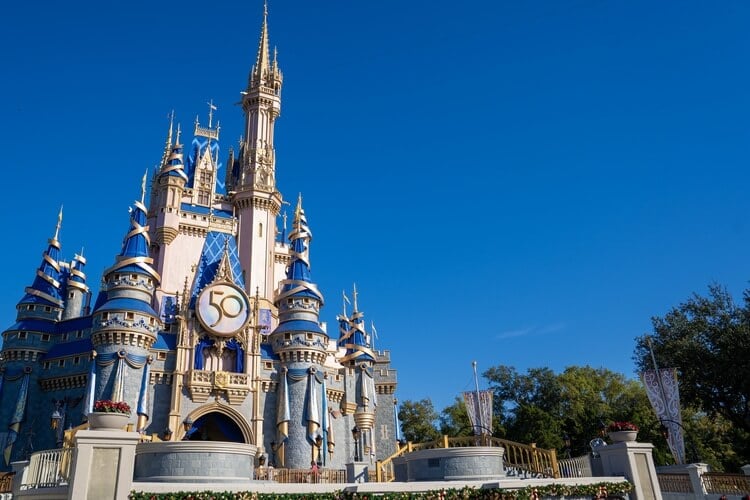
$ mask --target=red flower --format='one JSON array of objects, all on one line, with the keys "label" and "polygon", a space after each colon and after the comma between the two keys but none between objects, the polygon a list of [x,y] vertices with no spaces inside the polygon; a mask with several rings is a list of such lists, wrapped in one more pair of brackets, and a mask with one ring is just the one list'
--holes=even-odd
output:
[{"label": "red flower", "polygon": [[611,422],[607,428],[607,432],[628,431],[637,431],[640,429],[636,425],[629,422],[613,422],[612,424]]},{"label": "red flower", "polygon": [[118,413],[125,414],[131,414],[131,410],[128,404],[122,401],[118,402],[114,402],[110,400],[99,400],[94,403],[94,411],[97,412]]}]

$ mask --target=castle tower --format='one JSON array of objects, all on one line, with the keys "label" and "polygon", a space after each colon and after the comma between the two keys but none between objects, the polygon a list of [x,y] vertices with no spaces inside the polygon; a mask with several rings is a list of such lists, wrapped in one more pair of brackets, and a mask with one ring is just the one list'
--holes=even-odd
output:
[{"label": "castle tower", "polygon": [[76,254],[69,267],[67,278],[65,281],[65,307],[62,314],[62,320],[77,318],[88,314],[88,309],[91,293],[86,283],[86,276],[84,272],[84,268],[86,264],[86,259],[81,254]]},{"label": "castle tower", "polygon": [[250,73],[246,90],[242,92],[241,104],[245,115],[245,132],[240,148],[239,158],[231,165],[232,175],[227,176],[227,189],[238,216],[238,240],[240,244],[240,260],[242,267],[249,275],[247,282],[247,293],[253,294],[257,287],[262,298],[270,299],[274,293],[275,285],[273,277],[274,265],[274,246],[276,231],[276,218],[279,214],[282,198],[276,187],[275,168],[274,124],[280,113],[282,77],[275,53],[272,61],[269,52],[269,41],[266,6],[264,14],[256,61]]},{"label": "castle tower", "polygon": [[373,365],[377,356],[372,350],[372,340],[371,335],[367,333],[364,323],[364,313],[358,310],[358,293],[355,284],[353,292],[353,309],[351,316],[347,316],[345,308],[342,315],[337,317],[339,323],[340,335],[338,343],[339,347],[346,349],[345,354],[339,361],[343,366],[351,368],[346,372],[348,377],[353,377],[354,393],[347,396],[354,398],[347,400],[347,406],[354,409],[354,421],[359,431],[359,442],[354,443],[356,456],[362,461],[375,454],[375,438],[374,431],[376,419],[377,393]]},{"label": "castle tower", "polygon": [[155,289],[159,286],[160,276],[152,267],[153,260],[148,253],[150,242],[146,220],[146,208],[143,203],[145,195],[145,179],[144,175],[141,200],[135,202],[131,210],[130,228],[124,239],[122,249],[113,266],[105,270],[101,293],[93,312],[91,336],[92,345],[96,352],[97,374],[96,399],[107,399],[126,402],[135,410],[141,387],[142,372],[147,362],[149,350],[156,340],[161,323],[157,314],[151,307]]},{"label": "castle tower", "polygon": [[277,432],[276,436],[278,465],[290,468],[307,468],[312,460],[318,461],[325,438],[321,410],[325,405],[323,399],[324,375],[323,367],[327,354],[328,336],[319,325],[319,314],[323,301],[323,296],[312,281],[310,273],[309,246],[312,237],[308,227],[300,196],[296,209],[292,232],[289,237],[290,241],[291,260],[286,279],[282,280],[275,304],[279,311],[279,325],[270,335],[269,340],[274,352],[280,358],[280,364],[276,414]]}]

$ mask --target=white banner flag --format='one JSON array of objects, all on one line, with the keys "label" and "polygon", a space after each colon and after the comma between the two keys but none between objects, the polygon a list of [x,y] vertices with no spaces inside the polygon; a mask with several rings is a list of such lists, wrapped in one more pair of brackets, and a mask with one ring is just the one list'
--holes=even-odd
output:
[{"label": "white banner flag", "polygon": [[476,392],[464,392],[463,395],[468,416],[472,426],[473,426],[475,435],[480,435],[486,433],[491,435],[492,429],[492,391],[487,390]]},{"label": "white banner flag", "polygon": [[641,376],[649,399],[657,417],[669,431],[668,444],[677,464],[685,464],[685,449],[681,415],[677,374],[675,369],[659,369],[658,373],[654,370],[645,371]]}]

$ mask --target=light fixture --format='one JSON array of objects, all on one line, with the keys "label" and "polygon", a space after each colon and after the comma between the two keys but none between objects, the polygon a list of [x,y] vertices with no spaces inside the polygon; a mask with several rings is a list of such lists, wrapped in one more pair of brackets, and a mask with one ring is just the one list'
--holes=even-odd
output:
[{"label": "light fixture", "polygon": [[168,427],[166,428],[165,428],[162,434],[163,436],[163,440],[166,441],[170,441],[173,435],[173,431]]},{"label": "light fixture", "polygon": [[50,418],[50,425],[51,429],[56,430],[61,426],[62,420],[62,415],[59,410],[59,408],[55,408]]},{"label": "light fixture", "polygon": [[192,427],[194,422],[188,415],[183,422],[183,428],[186,434]]}]

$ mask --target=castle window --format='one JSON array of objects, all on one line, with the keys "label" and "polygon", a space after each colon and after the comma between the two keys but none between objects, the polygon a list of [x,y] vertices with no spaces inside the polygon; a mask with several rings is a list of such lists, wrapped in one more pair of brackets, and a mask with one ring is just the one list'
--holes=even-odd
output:
[{"label": "castle window", "polygon": [[382,440],[388,440],[389,438],[389,430],[387,425],[381,425],[380,428],[380,436]]},{"label": "castle window", "polygon": [[273,368],[273,362],[267,361],[265,361],[264,364],[264,369],[267,370],[272,370]]},{"label": "castle window", "polygon": [[65,361],[64,359],[60,359],[58,362],[58,367],[65,367]]},{"label": "castle window", "polygon": [[28,305],[27,308],[28,311],[34,311],[35,309],[35,305]]},{"label": "castle window", "polygon": [[44,342],[49,342],[50,338],[50,335],[48,334],[42,334],[41,339]]},{"label": "castle window", "polygon": [[45,312],[51,312],[51,306],[45,306]]},{"label": "castle window", "polygon": [[259,223],[258,232],[258,236],[261,237],[263,236],[263,224],[261,223]]},{"label": "castle window", "polygon": [[153,318],[149,318],[149,325],[153,326],[155,323],[155,319]]},{"label": "castle window", "polygon": [[306,336],[307,340],[313,340],[314,338],[314,334],[310,333],[307,333]]},{"label": "castle window", "polygon": [[77,331],[76,334],[76,338],[78,339],[82,338],[83,332],[81,331]]},{"label": "castle window", "polygon": [[135,274],[131,274],[131,276],[130,276],[132,280],[137,280],[138,278],[139,277]]},{"label": "castle window", "polygon": [[71,300],[74,296],[74,292],[70,292],[68,296]]},{"label": "castle window", "polygon": [[126,315],[126,319],[133,320],[134,318],[134,313],[132,312],[127,312]]},{"label": "castle window", "polygon": [[49,361],[45,361],[43,364],[43,369],[47,370],[50,369],[50,363]]},{"label": "castle window", "polygon": [[198,204],[204,205],[208,205],[210,201],[210,192],[206,190],[199,190],[198,193]]},{"label": "castle window", "polygon": [[105,312],[101,314],[101,320],[107,320],[109,316],[109,313]]},{"label": "castle window", "polygon": [[64,333],[62,336],[62,340],[65,341],[67,341],[69,337],[69,334],[68,333]]},{"label": "castle window", "polygon": [[73,359],[73,364],[76,365],[80,364],[80,356],[75,356]]},{"label": "castle window", "polygon": [[289,333],[285,333],[284,335],[284,339],[287,340],[291,340],[291,334]]},{"label": "castle window", "polygon": [[26,339],[27,337],[27,332],[23,331],[21,332],[19,332],[18,337],[20,339]]},{"label": "castle window", "polygon": [[165,352],[158,352],[157,355],[157,360],[166,360],[167,356],[167,353]]}]

